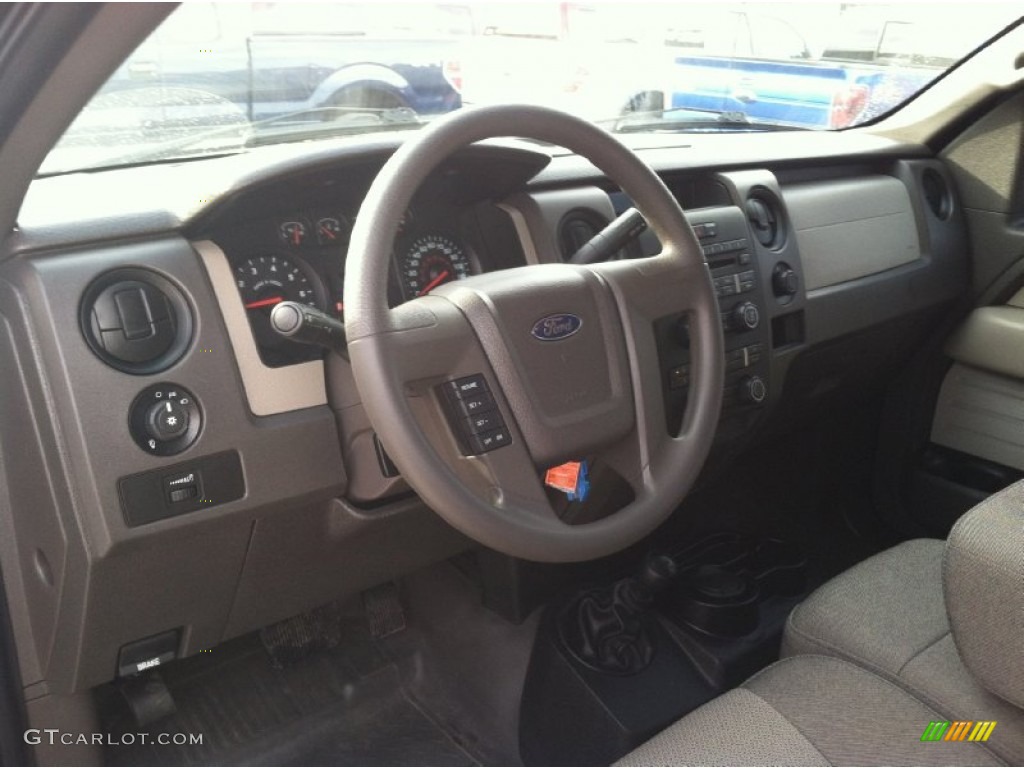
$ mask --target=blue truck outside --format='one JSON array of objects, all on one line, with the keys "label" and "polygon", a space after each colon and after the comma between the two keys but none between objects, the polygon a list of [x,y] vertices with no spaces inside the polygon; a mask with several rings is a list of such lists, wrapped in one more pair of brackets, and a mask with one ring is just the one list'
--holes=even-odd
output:
[{"label": "blue truck outside", "polygon": [[[881,114],[918,92],[968,51],[963,50],[964,38],[941,26],[926,7],[909,16],[894,18],[887,6],[846,7],[808,4],[801,15],[807,17],[799,30],[796,17],[782,18],[763,13],[755,4],[743,4],[737,8],[717,7],[682,19],[666,34],[666,45],[671,49],[669,82],[664,90],[664,106],[679,113],[688,110],[722,113],[750,122],[809,128],[842,128],[861,123]],[[816,45],[804,36],[809,30],[818,41]]]},{"label": "blue truck outside", "polygon": [[668,109],[703,111],[741,115],[750,121],[809,128],[843,128],[870,119],[918,91],[940,73],[940,69],[877,66],[839,62],[773,61],[753,59],[729,59],[699,56],[678,56],[674,60],[670,97],[665,105]]}]

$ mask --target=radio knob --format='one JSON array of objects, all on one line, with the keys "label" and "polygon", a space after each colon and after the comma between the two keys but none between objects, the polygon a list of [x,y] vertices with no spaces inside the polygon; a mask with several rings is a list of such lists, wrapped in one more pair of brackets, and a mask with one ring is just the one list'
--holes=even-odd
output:
[{"label": "radio knob", "polygon": [[754,375],[745,377],[740,381],[739,388],[739,393],[741,400],[749,403],[758,404],[762,403],[766,398],[768,393],[767,386],[764,381],[760,376]]},{"label": "radio knob", "polygon": [[735,307],[732,313],[731,324],[734,329],[741,331],[748,331],[756,329],[759,325],[760,321],[760,314],[757,305],[752,302],[743,302]]}]

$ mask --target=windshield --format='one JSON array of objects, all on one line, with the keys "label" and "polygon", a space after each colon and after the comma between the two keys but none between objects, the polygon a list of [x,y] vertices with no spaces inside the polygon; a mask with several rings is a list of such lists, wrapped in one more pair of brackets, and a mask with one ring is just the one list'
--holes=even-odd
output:
[{"label": "windshield", "polygon": [[621,132],[656,132],[766,130],[835,130],[860,125],[897,108],[1017,18],[1016,4],[847,3],[483,2],[460,3],[392,2],[336,3],[184,3],[120,67],[81,113],[41,167],[44,174],[238,152],[257,145],[386,130],[414,129],[452,110],[493,103],[528,103],[555,107]]}]

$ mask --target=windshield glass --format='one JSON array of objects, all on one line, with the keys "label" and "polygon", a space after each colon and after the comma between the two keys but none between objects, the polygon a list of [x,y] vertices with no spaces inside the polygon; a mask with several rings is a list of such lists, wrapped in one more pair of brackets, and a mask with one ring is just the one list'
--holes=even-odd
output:
[{"label": "windshield glass", "polygon": [[479,104],[528,103],[560,108],[619,132],[841,129],[859,125],[899,107],[970,52],[1015,21],[1019,11],[1014,3],[880,3],[494,2],[478,0],[464,3],[390,2],[338,3],[184,3],[130,56],[89,103],[46,160],[42,174],[237,152],[256,145],[386,130],[414,129],[445,113]]}]

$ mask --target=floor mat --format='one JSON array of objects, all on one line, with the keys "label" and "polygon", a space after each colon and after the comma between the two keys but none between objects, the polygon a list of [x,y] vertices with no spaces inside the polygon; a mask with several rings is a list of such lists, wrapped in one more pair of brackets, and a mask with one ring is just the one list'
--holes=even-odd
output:
[{"label": "floor mat", "polygon": [[400,583],[409,621],[407,630],[387,638],[382,644],[397,663],[404,686],[411,696],[485,765],[519,765],[518,728],[519,704],[539,617],[535,615],[518,625],[509,623],[481,606],[479,588],[453,565],[445,563],[422,570]]},{"label": "floor mat", "polygon": [[[177,703],[178,712],[148,729],[146,743],[112,687],[106,685],[98,694],[111,741],[129,740],[124,734],[134,734],[133,743],[107,747],[107,764],[121,765],[476,765],[475,761],[455,743],[403,693],[396,668],[376,648],[362,617],[343,618],[341,641],[334,650],[320,651],[282,666],[272,664],[255,635],[242,638],[165,668],[164,678]],[[173,734],[202,734],[202,744],[156,744],[162,733],[164,742]]]}]

